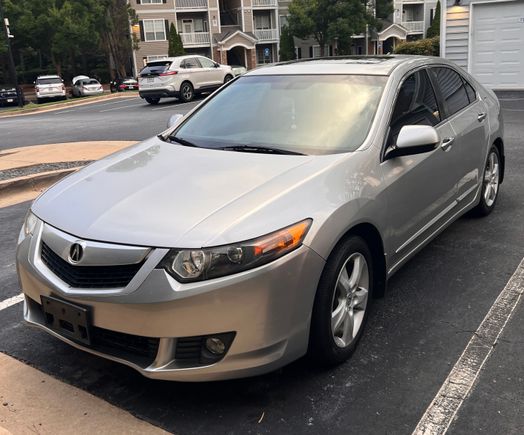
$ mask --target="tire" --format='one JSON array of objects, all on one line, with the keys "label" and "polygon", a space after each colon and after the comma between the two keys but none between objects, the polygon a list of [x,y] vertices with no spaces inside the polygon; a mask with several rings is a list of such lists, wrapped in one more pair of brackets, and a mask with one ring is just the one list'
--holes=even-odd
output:
[{"label": "tire", "polygon": [[482,188],[479,203],[472,211],[474,215],[481,217],[489,215],[495,207],[498,196],[500,184],[500,163],[501,161],[499,152],[496,146],[492,145],[488,154],[488,155],[482,178]]},{"label": "tire", "polygon": [[39,98],[37,98],[37,104],[41,104],[43,101],[43,99]]},{"label": "tire", "polygon": [[180,88],[180,95],[179,99],[185,103],[192,101],[194,97],[194,89],[191,83],[187,82],[183,82]]},{"label": "tire", "polygon": [[[364,239],[358,236],[350,236],[337,246],[330,256],[326,264],[317,289],[312,315],[308,353],[309,357],[318,365],[327,366],[339,364],[347,360],[353,353],[363,332],[368,315],[375,277],[371,251]],[[357,276],[353,274],[360,269],[360,278],[356,279],[354,287],[349,285]],[[352,334],[348,324],[344,322],[349,322],[353,325]],[[337,284],[347,282],[347,287]]]},{"label": "tire", "polygon": [[147,103],[151,104],[152,105],[157,105],[159,103],[160,99],[161,98],[146,97],[145,99]]},{"label": "tire", "polygon": [[229,74],[225,76],[224,80],[224,84],[228,82],[233,79],[233,76]]}]

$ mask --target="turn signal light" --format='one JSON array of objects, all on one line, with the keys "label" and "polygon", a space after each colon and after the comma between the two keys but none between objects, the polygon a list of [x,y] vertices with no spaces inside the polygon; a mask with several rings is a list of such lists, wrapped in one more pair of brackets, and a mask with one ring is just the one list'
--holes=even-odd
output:
[{"label": "turn signal light", "polygon": [[166,72],[159,74],[161,76],[166,76],[175,75],[179,72],[177,71],[170,71]]}]

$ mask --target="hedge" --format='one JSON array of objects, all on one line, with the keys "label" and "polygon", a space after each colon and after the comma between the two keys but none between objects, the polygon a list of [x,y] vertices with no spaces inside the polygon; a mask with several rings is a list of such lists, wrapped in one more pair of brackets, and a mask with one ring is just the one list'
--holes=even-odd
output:
[{"label": "hedge", "polygon": [[440,44],[439,39],[440,39],[437,35],[436,37],[424,39],[408,42],[403,42],[397,45],[395,49],[395,54],[406,54],[417,55],[436,56],[440,56]]}]

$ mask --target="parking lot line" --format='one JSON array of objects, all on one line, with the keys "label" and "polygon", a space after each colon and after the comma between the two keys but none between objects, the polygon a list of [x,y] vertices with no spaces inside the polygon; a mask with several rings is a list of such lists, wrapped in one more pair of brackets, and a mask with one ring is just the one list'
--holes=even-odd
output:
[{"label": "parking lot line", "polygon": [[116,101],[105,102],[103,103],[97,104],[97,106],[104,106],[122,103],[126,103],[133,100],[134,99],[138,97],[128,97],[126,98],[120,98]]},{"label": "parking lot line", "polygon": [[0,311],[1,311],[9,307],[18,303],[22,302],[24,298],[23,294],[19,294],[19,295],[14,296],[5,300],[0,302]]},{"label": "parking lot line", "polygon": [[192,104],[196,106],[199,102],[200,101],[195,101],[197,102],[180,103],[180,104],[169,105],[157,108],[152,109],[152,111],[162,110],[171,109],[175,109],[179,107],[188,105],[192,105]]},{"label": "parking lot line", "polygon": [[484,365],[491,355],[498,341],[520,300],[524,292],[524,257],[512,276],[473,335],[468,344],[414,430],[413,435],[442,435],[446,433],[477,379]]},{"label": "parking lot line", "polygon": [[109,109],[100,110],[99,113],[107,112],[111,111],[118,110],[131,107],[136,107],[140,105],[138,104],[135,103],[135,104],[123,106],[114,107]]}]

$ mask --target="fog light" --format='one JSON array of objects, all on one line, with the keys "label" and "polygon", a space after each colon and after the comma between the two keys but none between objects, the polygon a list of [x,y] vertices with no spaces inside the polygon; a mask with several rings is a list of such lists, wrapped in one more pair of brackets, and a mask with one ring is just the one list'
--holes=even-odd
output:
[{"label": "fog light", "polygon": [[218,355],[223,355],[226,349],[225,343],[219,338],[215,337],[210,337],[206,339],[205,344],[207,350],[213,354]]}]

